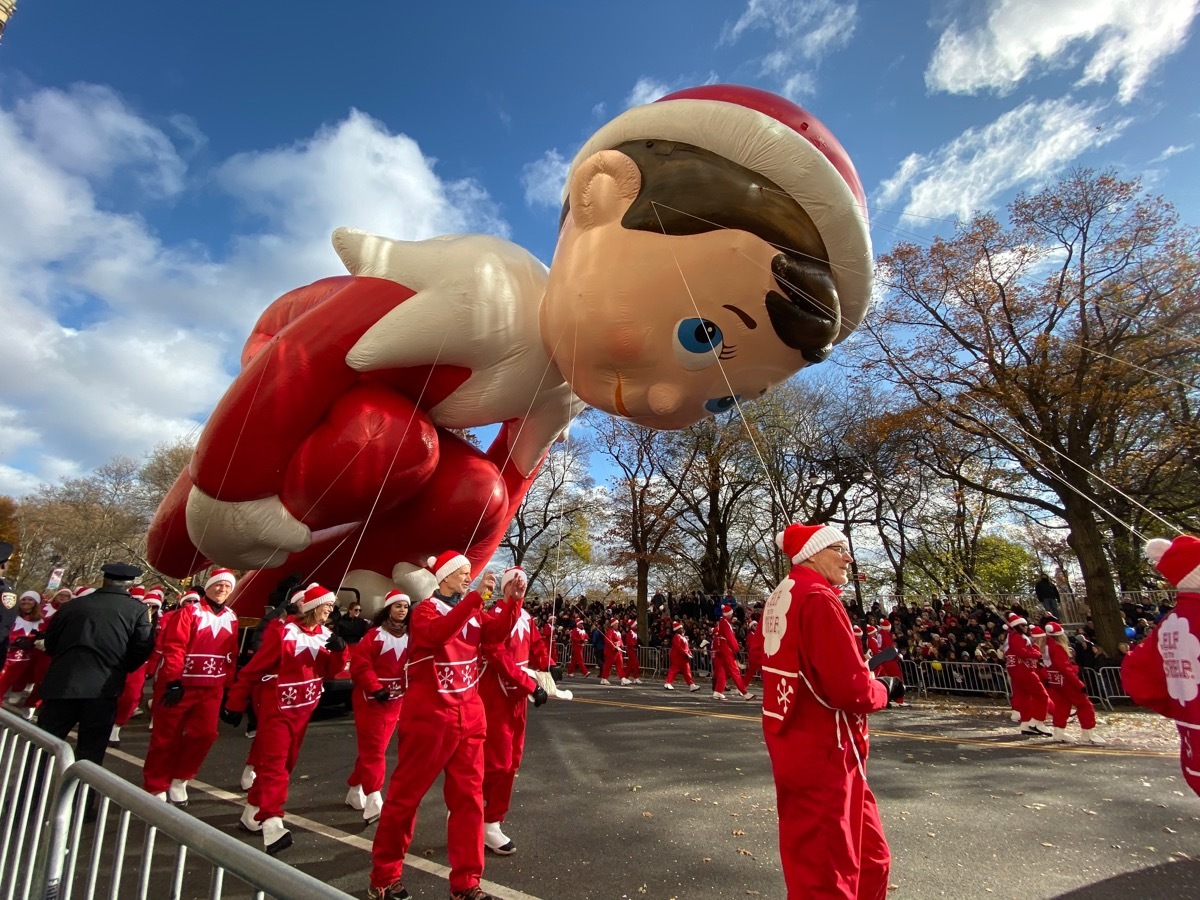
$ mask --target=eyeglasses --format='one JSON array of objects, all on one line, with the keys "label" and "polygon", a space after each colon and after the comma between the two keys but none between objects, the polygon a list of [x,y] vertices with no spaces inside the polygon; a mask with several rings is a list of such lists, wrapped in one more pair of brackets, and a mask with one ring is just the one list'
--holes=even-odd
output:
[{"label": "eyeglasses", "polygon": [[841,545],[832,545],[824,549],[832,550],[842,555],[850,556],[851,554],[847,546]]}]

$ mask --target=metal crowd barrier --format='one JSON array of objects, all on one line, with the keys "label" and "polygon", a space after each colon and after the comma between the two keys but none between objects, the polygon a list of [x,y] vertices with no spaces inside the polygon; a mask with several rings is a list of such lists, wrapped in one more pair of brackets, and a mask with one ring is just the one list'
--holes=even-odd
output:
[{"label": "metal crowd barrier", "polygon": [[8,712],[0,711],[0,805],[5,815],[0,849],[0,891],[4,899],[70,900],[73,896],[120,898],[224,897],[231,889],[258,898],[273,897],[300,900],[349,900],[350,896],[149,795],[136,786],[88,761],[75,762],[71,748]]},{"label": "metal crowd barrier", "polygon": [[4,817],[0,839],[0,871],[6,900],[16,897],[26,900],[33,896],[41,896],[48,868],[61,867],[65,843],[62,827],[66,822],[66,811],[54,803],[66,781],[67,772],[74,762],[74,755],[70,745],[51,736],[33,724],[5,710],[0,710],[0,807]]},{"label": "metal crowd barrier", "polygon": [[1010,697],[1011,691],[1004,666],[994,663],[982,663],[939,661],[922,663],[927,690],[952,693],[979,694]]},{"label": "metal crowd barrier", "polygon": [[1085,687],[1085,693],[1092,699],[1103,703],[1106,708],[1113,709],[1112,699],[1131,700],[1125,691],[1121,678],[1121,669],[1117,667],[1105,667],[1098,670],[1080,667],[1079,673]]},{"label": "metal crowd barrier", "polygon": [[918,696],[927,696],[927,688],[921,663],[910,659],[900,659],[900,665],[902,677],[907,692],[915,691]]}]

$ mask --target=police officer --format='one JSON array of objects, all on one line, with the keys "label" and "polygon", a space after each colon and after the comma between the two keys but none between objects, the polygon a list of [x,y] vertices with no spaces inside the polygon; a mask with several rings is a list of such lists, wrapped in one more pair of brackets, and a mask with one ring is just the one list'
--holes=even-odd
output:
[{"label": "police officer", "polygon": [[143,570],[125,563],[111,563],[102,567],[103,587],[62,607],[51,621],[44,639],[44,650],[52,659],[41,687],[42,705],[37,722],[44,730],[63,740],[78,725],[76,757],[102,764],[126,675],[146,662],[154,646],[154,628],[148,606],[129,597],[128,590]]},{"label": "police officer", "polygon": [[0,661],[6,657],[10,632],[17,616],[18,597],[14,586],[8,584],[4,579],[5,571],[14,549],[12,543],[0,542]]}]

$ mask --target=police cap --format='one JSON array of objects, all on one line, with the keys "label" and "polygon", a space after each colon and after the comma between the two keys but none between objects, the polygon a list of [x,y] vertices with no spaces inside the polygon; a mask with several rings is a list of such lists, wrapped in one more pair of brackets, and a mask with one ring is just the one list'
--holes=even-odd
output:
[{"label": "police cap", "polygon": [[10,543],[6,542],[0,542],[0,565],[8,562],[14,550],[14,546]]},{"label": "police cap", "polygon": [[106,579],[113,581],[132,581],[141,575],[143,571],[141,568],[125,563],[109,563],[101,566],[101,571]]}]

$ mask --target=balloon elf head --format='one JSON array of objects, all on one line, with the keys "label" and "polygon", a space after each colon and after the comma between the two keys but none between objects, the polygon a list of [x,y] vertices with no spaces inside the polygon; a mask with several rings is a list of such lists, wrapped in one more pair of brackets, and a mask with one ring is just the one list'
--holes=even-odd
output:
[{"label": "balloon elf head", "polygon": [[572,162],[564,191],[559,240],[539,314],[543,344],[578,397],[598,409],[656,429],[677,429],[756,397],[808,364],[819,362],[862,321],[871,292],[872,262],[864,193],[850,159],[833,135],[811,114],[778,96],[745,86],[713,85],[681,91],[621,114],[590,138]]}]

